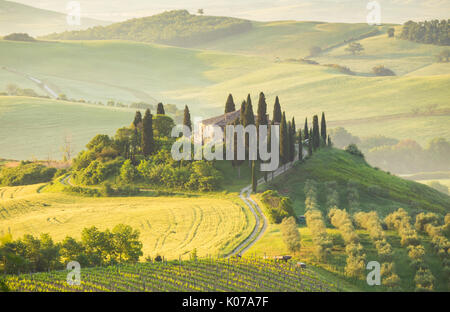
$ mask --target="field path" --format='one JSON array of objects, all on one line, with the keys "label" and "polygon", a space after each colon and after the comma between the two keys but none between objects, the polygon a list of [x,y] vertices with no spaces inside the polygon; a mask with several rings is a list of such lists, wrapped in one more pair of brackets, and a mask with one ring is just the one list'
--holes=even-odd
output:
[{"label": "field path", "polygon": [[[254,216],[256,220],[256,224],[251,234],[240,244],[231,252],[225,257],[227,258],[236,255],[241,255],[247,251],[251,247],[259,240],[267,229],[268,221],[261,208],[250,196],[252,192],[252,185],[248,185],[242,189],[239,195],[242,201],[247,205]],[[271,181],[271,180],[280,175],[288,171],[298,159],[298,154],[293,162],[287,163],[283,165],[267,176],[267,182]],[[263,185],[266,181],[262,178],[258,180],[258,185]],[[306,150],[303,150],[303,155],[306,156],[307,154]],[[262,227],[260,228],[261,223],[262,223]]]}]

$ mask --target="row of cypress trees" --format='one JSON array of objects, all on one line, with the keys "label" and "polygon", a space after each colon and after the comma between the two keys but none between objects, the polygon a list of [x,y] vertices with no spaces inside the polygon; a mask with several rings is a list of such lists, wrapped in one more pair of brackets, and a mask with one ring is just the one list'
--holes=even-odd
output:
[{"label": "row of cypress trees", "polygon": [[[292,120],[287,121],[286,114],[281,108],[279,97],[276,95],[273,111],[271,124],[276,124],[280,125],[280,158],[281,164],[285,164],[294,160],[296,151],[295,146],[297,142],[299,147],[298,152],[299,160],[303,160],[303,144],[307,146],[309,156],[322,146],[331,145],[331,141],[327,133],[325,114],[322,113],[320,128],[318,116],[314,114],[312,128],[309,128],[307,118],[305,120],[305,126],[302,134],[301,128],[297,133],[295,119],[293,116]],[[267,105],[265,96],[262,91],[259,96],[256,119],[253,110],[250,94],[248,94],[247,99],[242,102],[240,112],[240,118],[234,123],[243,125],[244,127],[251,124],[255,124],[256,126],[269,124],[269,120],[267,112]],[[229,94],[225,104],[225,113],[229,113],[236,110],[236,106],[234,102],[232,94]],[[252,182],[254,190],[256,189],[256,165],[252,164]],[[232,165],[239,165],[243,162],[234,161]],[[269,141],[270,139],[270,130],[269,132]]]}]

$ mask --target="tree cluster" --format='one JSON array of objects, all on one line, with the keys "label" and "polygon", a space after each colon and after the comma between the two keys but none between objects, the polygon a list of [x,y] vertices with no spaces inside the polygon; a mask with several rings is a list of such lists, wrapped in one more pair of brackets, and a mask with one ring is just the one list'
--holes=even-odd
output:
[{"label": "tree cluster", "polygon": [[66,264],[71,261],[78,261],[82,267],[106,265],[122,263],[136,263],[142,255],[142,244],[139,240],[140,231],[132,229],[129,225],[118,224],[111,230],[101,231],[95,227],[85,228],[83,229],[80,241],[68,236],[61,242],[55,243],[49,234],[43,234],[39,237],[35,237],[29,234],[25,235],[21,239],[13,240],[10,234],[3,237],[0,241],[0,272],[11,274],[18,274],[28,272],[40,272],[59,269],[63,269]]},{"label": "tree cluster", "polygon": [[281,223],[284,219],[289,217],[294,216],[293,204],[289,197],[281,196],[277,191],[271,190],[266,190],[261,196],[261,200],[264,205],[265,213],[268,217],[270,222],[277,224]]},{"label": "tree cluster", "polygon": [[399,38],[421,43],[447,46],[450,45],[450,20],[433,20],[420,22],[409,21],[403,24],[402,31]]},{"label": "tree cluster", "polygon": [[422,212],[416,216],[415,227],[419,232],[426,232],[431,239],[431,243],[436,254],[440,257],[444,271],[445,276],[449,279],[450,277],[450,258],[449,254],[450,248],[450,243],[448,238],[450,230],[450,213],[445,218],[445,223],[441,226],[441,221],[438,215],[430,212],[426,213]]},{"label": "tree cluster", "polygon": [[74,31],[68,31],[57,34],[52,34],[45,37],[49,39],[76,40],[93,40],[120,39],[144,42],[153,42],[171,45],[186,46],[190,46],[206,42],[220,38],[248,31],[252,28],[252,23],[246,20],[228,17],[210,16],[202,16],[190,14],[187,10],[174,10],[143,18],[131,19],[120,23],[116,23],[106,26],[97,26],[86,30]]},{"label": "tree cluster", "polygon": [[327,233],[325,224],[324,219],[321,212],[318,207],[317,198],[317,186],[315,181],[311,180],[307,180],[304,187],[305,197],[305,206],[306,214],[305,212],[306,223],[311,232],[313,244],[314,244],[314,253],[317,258],[322,261],[326,261],[331,253],[332,243]]},{"label": "tree cluster", "polygon": [[292,215],[291,217],[285,218],[282,220],[280,228],[283,240],[287,247],[289,251],[294,252],[294,253],[300,250],[301,244],[301,239],[300,234],[297,227],[297,224],[294,217]]},{"label": "tree cluster", "polygon": [[376,211],[372,211],[370,212],[359,212],[354,215],[354,219],[358,227],[362,228],[368,231],[370,237],[373,241],[379,257],[382,262],[381,277],[382,275],[382,284],[388,287],[394,288],[399,286],[400,279],[395,272],[394,264],[392,261],[392,247],[387,241],[385,234],[382,227],[381,222]]},{"label": "tree cluster", "polygon": [[11,186],[26,185],[31,184],[42,183],[50,181],[55,175],[58,170],[55,168],[50,168],[38,163],[22,162],[18,166],[14,167],[5,167],[0,170],[0,185]]},{"label": "tree cluster", "polygon": [[331,224],[339,230],[344,240],[346,247],[346,251],[347,257],[346,262],[345,273],[349,276],[353,277],[358,278],[362,276],[365,270],[365,255],[363,252],[363,248],[359,241],[359,239],[353,226],[352,221],[349,214],[345,210],[341,210],[335,207],[329,211],[328,216],[330,218]]},{"label": "tree cluster", "polygon": [[434,278],[430,270],[424,261],[425,251],[424,247],[420,243],[418,235],[415,229],[411,225],[411,218],[405,210],[401,208],[387,216],[384,221],[389,229],[397,230],[401,238],[401,244],[408,249],[408,255],[412,262],[413,267],[416,269],[415,282],[417,291],[432,291],[434,287]]}]

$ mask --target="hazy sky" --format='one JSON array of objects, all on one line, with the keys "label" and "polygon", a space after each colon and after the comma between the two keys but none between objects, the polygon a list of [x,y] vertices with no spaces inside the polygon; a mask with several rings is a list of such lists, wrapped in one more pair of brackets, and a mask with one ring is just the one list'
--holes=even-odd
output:
[{"label": "hazy sky", "polygon": [[[263,21],[278,20],[306,20],[338,22],[365,22],[368,11],[365,6],[373,0],[78,0],[81,6],[82,16],[113,21],[120,21],[135,17],[147,16],[173,9],[186,9],[193,13],[202,7],[207,15],[216,15],[231,16]],[[450,18],[450,0],[377,0],[381,7],[381,23],[400,23],[410,20],[421,20],[434,18],[445,19]],[[66,5],[71,0],[16,0],[14,1],[37,7],[66,13]]]}]

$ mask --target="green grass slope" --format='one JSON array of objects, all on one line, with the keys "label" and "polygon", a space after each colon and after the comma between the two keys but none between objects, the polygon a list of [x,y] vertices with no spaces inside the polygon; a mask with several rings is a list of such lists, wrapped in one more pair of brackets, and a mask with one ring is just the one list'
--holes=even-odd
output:
[{"label": "green grass slope", "polygon": [[107,25],[109,22],[86,18],[81,18],[81,25],[76,25],[72,26],[67,23],[67,15],[63,13],[40,9],[15,2],[0,0],[0,35],[6,35],[14,32],[18,33],[23,32],[27,33],[33,36],[46,34],[68,30],[84,29],[90,27],[98,25]]},{"label": "green grass slope", "polygon": [[316,22],[279,21],[273,22],[253,22],[253,26],[252,30],[244,33],[199,45],[197,47],[202,48],[229,52],[283,58],[297,58],[304,57],[309,55],[309,49],[315,45],[324,49],[340,44],[347,40],[365,35],[379,28],[362,23],[358,24],[332,23]]},{"label": "green grass slope", "polygon": [[[422,44],[396,38],[388,38],[387,33],[371,37],[358,41],[364,47],[364,51],[359,55],[353,55],[349,52],[345,51],[347,44],[325,53],[318,57],[312,58],[322,64],[326,64],[333,63],[349,67],[352,70],[359,73],[371,73],[373,66],[382,65],[394,71],[397,75],[414,74],[415,71],[420,71],[436,62],[436,55],[446,48],[445,47],[429,44]],[[428,69],[426,75],[434,75],[449,74],[448,67],[446,64],[435,64],[432,69]],[[425,75],[424,71],[421,75]]]},{"label": "green grass slope", "polygon": [[142,42],[146,42],[167,44],[179,46],[189,46],[248,31],[252,26],[251,22],[246,20],[228,17],[208,16],[202,16],[189,14],[187,10],[174,10],[151,16],[140,18],[136,18],[103,27],[97,27],[81,31],[66,32],[59,34],[54,34],[44,37],[48,39],[85,40],[109,40],[113,39],[132,40]]},{"label": "green grass slope", "polygon": [[[444,215],[450,211],[450,197],[427,186],[413,181],[403,179],[374,168],[367,164],[362,158],[352,155],[345,151],[334,149],[321,149],[303,164],[299,164],[290,172],[277,179],[266,187],[276,189],[284,194],[288,194],[294,202],[295,211],[299,214],[304,214],[304,182],[309,179],[315,180],[319,183],[319,203],[325,207],[325,190],[324,183],[330,181],[336,181],[338,185],[338,192],[340,196],[340,209],[349,208],[346,194],[348,181],[352,181],[357,184],[360,200],[360,210],[365,211],[377,210],[382,217],[400,208],[404,208],[413,215],[423,211],[432,211]],[[368,188],[379,187],[379,194],[374,193]]]},{"label": "green grass slope", "polygon": [[[111,99],[117,102],[128,103],[142,101],[153,104],[159,101],[176,104],[181,108],[188,104],[193,117],[199,116],[206,118],[222,113],[226,97],[231,92],[237,104],[250,93],[255,101],[260,91],[264,91],[271,112],[275,96],[279,96],[283,109],[301,125],[305,117],[325,110],[330,127],[343,126],[356,135],[362,136],[379,134],[400,139],[413,138],[422,144],[437,136],[450,139],[450,129],[448,123],[450,73],[435,75],[411,75],[392,77],[371,77],[346,75],[328,67],[293,63],[273,62],[261,57],[173,47],[126,41],[109,41],[23,42],[0,41],[0,65],[23,74],[19,74],[0,68],[0,93],[10,83],[15,83],[22,88],[32,88],[41,94],[45,92],[24,75],[29,75],[41,80],[59,94],[64,93],[70,98],[106,102]],[[44,150],[32,150],[27,146],[21,147],[23,153],[15,153],[19,160],[34,154],[38,157],[46,156],[54,146],[47,145]],[[27,138],[5,136],[1,139],[16,145]],[[16,116],[28,114],[22,111],[25,106],[11,104],[9,110],[14,109]],[[378,117],[397,114],[398,117],[388,119],[380,118],[354,123],[354,119]],[[422,114],[430,106],[434,106],[440,115],[429,116]],[[34,119],[35,125],[50,125],[45,119]],[[118,128],[112,117],[108,129]],[[12,152],[15,148],[6,144],[4,150]],[[422,113],[411,117],[411,112],[417,109]],[[0,124],[1,133],[13,133],[11,129],[4,131]],[[61,128],[55,127],[52,134],[60,132]],[[74,118],[80,118],[74,106]],[[79,141],[81,147],[88,143]],[[12,157],[1,153],[0,157]],[[5,98],[2,105],[10,100]],[[96,112],[104,112],[99,107]]]},{"label": "green grass slope", "polygon": [[33,158],[42,159],[61,159],[62,150],[66,136],[72,143],[72,149],[76,152],[82,150],[92,137],[99,133],[113,135],[118,128],[131,123],[135,111],[122,108],[116,108],[46,99],[23,97],[0,96],[0,153],[3,158],[20,160]]},{"label": "green grass slope", "polygon": [[[352,291],[389,291],[384,287],[372,287],[367,285],[365,279],[356,279],[345,276],[344,271],[347,256],[340,232],[331,226],[327,217],[325,182],[336,181],[339,195],[339,209],[348,209],[347,192],[347,184],[350,180],[357,184],[359,196],[359,208],[363,211],[377,211],[381,218],[401,207],[407,210],[411,216],[423,211],[434,211],[442,216],[450,211],[450,197],[418,183],[405,180],[370,167],[360,157],[354,156],[344,151],[335,149],[322,149],[316,153],[302,164],[298,164],[288,172],[278,177],[269,185],[260,187],[260,191],[267,189],[276,189],[282,194],[291,198],[297,215],[303,215],[305,211],[305,204],[304,185],[306,180],[313,179],[318,183],[318,203],[327,224],[327,232],[333,242],[331,255],[327,262],[318,262],[314,255],[314,247],[311,231],[305,224],[300,224],[298,229],[301,237],[301,251],[294,254],[287,249],[282,237],[280,225],[270,223],[262,238],[253,246],[249,249],[248,253],[257,256],[294,255],[296,259],[306,262],[309,267],[313,267],[330,281],[340,284],[342,288]],[[400,286],[403,291],[414,291],[414,283],[415,270],[408,256],[408,250],[401,245],[398,233],[394,231],[386,231],[387,241],[391,244],[393,251],[393,261],[395,265],[396,271],[400,278]],[[420,235],[420,239],[425,248],[426,254],[425,261],[430,268],[435,278],[435,291],[448,291],[448,281],[443,273],[442,262],[435,252],[430,243],[430,238],[425,235]],[[363,250],[367,261],[381,261],[378,255],[373,241],[366,230],[357,230]],[[379,189],[375,195],[371,190],[376,185]],[[260,197],[257,193],[254,197],[258,201]]]}]

